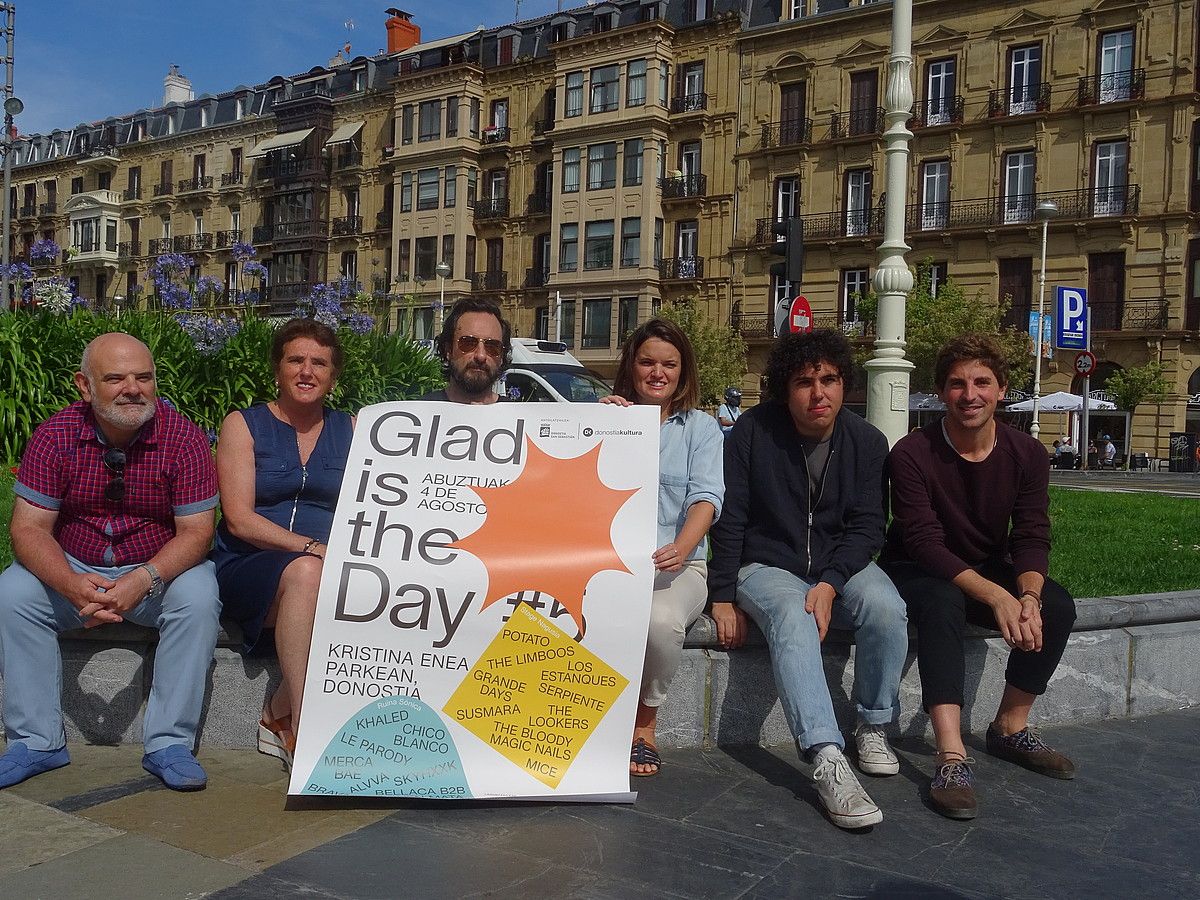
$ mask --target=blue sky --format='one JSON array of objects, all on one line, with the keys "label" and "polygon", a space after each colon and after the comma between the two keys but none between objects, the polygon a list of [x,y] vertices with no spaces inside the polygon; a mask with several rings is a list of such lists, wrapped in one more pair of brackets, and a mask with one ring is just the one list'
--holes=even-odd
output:
[{"label": "blue sky", "polygon": [[[77,0],[29,0],[17,3],[14,91],[27,107],[16,123],[22,133],[45,132],[161,104],[163,78],[172,63],[192,80],[195,93],[218,93],[242,84],[262,83],[275,74],[294,75],[326,63],[345,42],[352,43],[351,55],[371,55],[386,47],[385,10],[393,5],[411,12],[425,40],[513,21],[516,1],[455,0],[451,2],[365,0],[196,0],[190,3],[159,0],[111,0],[107,4]],[[520,19],[536,17],[557,9],[557,0],[520,0]],[[346,30],[345,21],[353,19],[353,30]]]}]

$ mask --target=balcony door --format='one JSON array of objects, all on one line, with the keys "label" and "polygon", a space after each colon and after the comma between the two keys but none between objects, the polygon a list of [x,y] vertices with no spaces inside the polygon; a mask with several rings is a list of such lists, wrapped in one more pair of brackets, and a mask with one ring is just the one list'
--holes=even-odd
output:
[{"label": "balcony door", "polygon": [[1093,253],[1088,255],[1088,302],[1091,312],[1093,330],[1118,330],[1122,327],[1125,290],[1125,254],[1121,252],[1109,253]]},{"label": "balcony door", "polygon": [[1028,328],[1029,313],[1032,306],[1032,257],[999,259],[999,301],[1009,303],[1009,307],[1001,324],[1008,327],[1014,327],[1023,331]]},{"label": "balcony door", "polygon": [[871,208],[872,174],[870,169],[857,169],[846,172],[845,199],[845,236],[860,236],[868,233]]},{"label": "balcony door", "polygon": [[699,255],[698,244],[698,222],[693,220],[679,222],[676,227],[676,277],[683,278],[693,278],[698,276],[696,261]]},{"label": "balcony door", "polygon": [[1094,176],[1093,214],[1097,216],[1121,215],[1125,213],[1128,180],[1127,165],[1128,150],[1126,140],[1097,143],[1095,151]]},{"label": "balcony door", "polygon": [[1133,65],[1133,34],[1132,29],[1102,34],[1099,51],[1099,101],[1104,103],[1130,99],[1131,78]]},{"label": "balcony door", "polygon": [[879,123],[876,121],[879,102],[878,95],[878,70],[872,69],[850,74],[850,114],[849,131],[850,135],[870,134],[876,131]]},{"label": "balcony door", "polygon": [[503,248],[503,238],[493,238],[486,241],[486,271],[490,274],[495,274],[504,271]]},{"label": "balcony door", "polygon": [[925,124],[931,126],[951,123],[952,118],[956,85],[956,67],[954,58],[931,61],[926,68],[926,115]]},{"label": "balcony door", "polygon": [[1036,112],[1040,95],[1041,75],[1041,44],[1012,48],[1009,55],[1009,78],[1010,92],[1009,113],[1015,115]]},{"label": "balcony door", "polygon": [[681,142],[679,156],[679,165],[682,176],[690,181],[693,177],[701,174],[701,145],[699,141]]},{"label": "balcony door", "polygon": [[924,162],[922,173],[922,192],[921,225],[923,230],[946,228],[949,217],[949,160]]},{"label": "balcony door", "polygon": [[780,111],[780,145],[786,145],[804,142],[804,123],[806,103],[806,83],[801,81],[782,85],[780,89],[781,104]]},{"label": "balcony door", "polygon": [[1031,221],[1036,198],[1034,185],[1036,161],[1034,150],[1009,153],[1005,155],[1003,211],[1005,224]]}]

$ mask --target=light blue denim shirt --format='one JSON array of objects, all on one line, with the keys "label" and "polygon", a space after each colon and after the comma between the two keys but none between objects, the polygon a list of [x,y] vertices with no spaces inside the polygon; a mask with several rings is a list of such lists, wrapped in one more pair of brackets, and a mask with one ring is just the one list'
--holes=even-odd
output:
[{"label": "light blue denim shirt", "polygon": [[[660,426],[658,526],[658,548],[671,543],[683,527],[688,509],[698,501],[707,501],[715,507],[714,523],[721,512],[724,491],[723,468],[723,435],[715,419],[701,410],[673,414]],[[692,560],[706,560],[708,539],[706,535],[687,559]]]}]

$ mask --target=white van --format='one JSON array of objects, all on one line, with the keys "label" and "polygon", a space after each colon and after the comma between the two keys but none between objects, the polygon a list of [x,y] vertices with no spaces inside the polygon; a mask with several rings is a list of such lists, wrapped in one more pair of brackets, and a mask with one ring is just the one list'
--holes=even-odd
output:
[{"label": "white van", "polygon": [[569,353],[564,343],[525,338],[514,338],[512,342],[512,362],[497,387],[501,394],[516,402],[596,402],[612,393],[611,388],[599,374],[588,369]]}]

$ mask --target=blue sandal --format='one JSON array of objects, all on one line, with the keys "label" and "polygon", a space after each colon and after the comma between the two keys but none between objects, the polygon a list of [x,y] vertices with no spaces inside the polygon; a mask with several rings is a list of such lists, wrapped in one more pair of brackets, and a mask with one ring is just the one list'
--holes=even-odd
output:
[{"label": "blue sandal", "polygon": [[654,766],[654,770],[650,772],[637,772],[631,770],[630,775],[638,777],[649,777],[659,774],[662,765],[661,758],[656,747],[648,742],[643,738],[637,738],[632,745],[630,757],[630,765],[647,765]]}]

